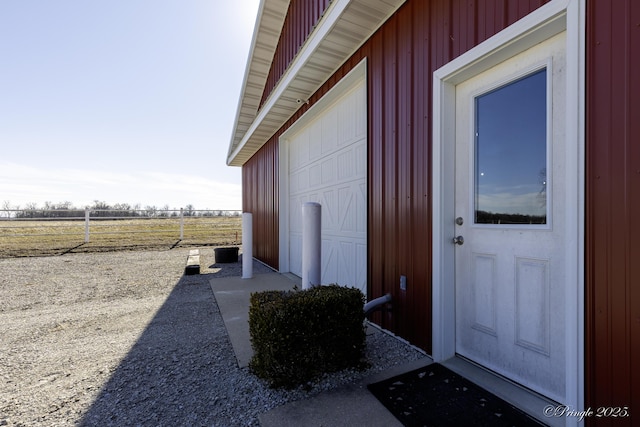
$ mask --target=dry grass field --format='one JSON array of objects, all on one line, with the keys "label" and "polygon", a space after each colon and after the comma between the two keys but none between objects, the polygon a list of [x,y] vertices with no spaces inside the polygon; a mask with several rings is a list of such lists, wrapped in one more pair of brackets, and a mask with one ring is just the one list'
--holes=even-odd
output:
[{"label": "dry grass field", "polygon": [[50,220],[19,221],[11,220],[0,221],[0,258],[32,256],[50,256],[68,253],[97,252],[128,250],[166,249],[177,247],[237,245],[241,242],[242,217],[238,216],[214,216],[210,217],[184,217],[183,239],[180,239],[180,218],[144,218],[109,220],[91,220],[89,231],[89,242],[85,244],[85,224],[83,220],[66,221]]}]

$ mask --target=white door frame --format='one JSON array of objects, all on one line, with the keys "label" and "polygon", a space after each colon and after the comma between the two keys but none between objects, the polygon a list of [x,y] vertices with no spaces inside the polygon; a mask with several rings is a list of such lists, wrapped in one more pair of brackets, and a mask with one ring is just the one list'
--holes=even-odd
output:
[{"label": "white door frame", "polygon": [[[580,411],[584,405],[584,207],[585,145],[584,141],[585,7],[585,0],[553,0],[434,72],[433,79],[433,149],[432,153],[433,201],[432,225],[433,235],[433,355],[435,362],[455,357],[455,254],[452,240],[454,236],[455,128],[455,86],[552,36],[566,30],[567,34],[567,76],[566,107],[567,177],[576,177],[567,181],[567,208],[565,215],[567,230],[565,238],[567,267],[567,279],[566,294],[562,296],[567,302],[566,313],[566,402],[560,402]],[[567,418],[567,424],[578,422]]]},{"label": "white door frame", "polygon": [[289,143],[292,136],[317,117],[327,108],[352,88],[364,81],[366,86],[367,62],[365,58],[337,83],[318,101],[313,105],[291,126],[279,137],[279,188],[280,192],[279,203],[279,272],[286,273],[291,272],[289,254],[290,249],[289,240],[290,231],[289,226],[289,213],[290,209],[289,196]]}]

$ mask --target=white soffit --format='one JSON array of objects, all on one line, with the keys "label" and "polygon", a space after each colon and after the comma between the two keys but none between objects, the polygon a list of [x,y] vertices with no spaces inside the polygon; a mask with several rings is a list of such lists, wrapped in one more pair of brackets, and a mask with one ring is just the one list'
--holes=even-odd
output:
[{"label": "white soffit", "polygon": [[259,104],[287,10],[289,2],[282,0],[263,0],[261,4],[242,90],[226,164],[233,166],[241,166],[253,156],[267,141],[300,107],[298,99],[307,100],[406,0],[333,0],[330,5],[260,110]]}]

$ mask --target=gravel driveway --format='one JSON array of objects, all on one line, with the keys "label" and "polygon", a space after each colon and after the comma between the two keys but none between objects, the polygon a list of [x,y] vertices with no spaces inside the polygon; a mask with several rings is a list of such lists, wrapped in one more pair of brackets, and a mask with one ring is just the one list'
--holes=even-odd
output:
[{"label": "gravel driveway", "polygon": [[[366,372],[344,371],[323,379],[308,390],[272,390],[246,370],[238,368],[226,330],[209,284],[211,278],[241,274],[241,263],[214,265],[213,248],[201,249],[202,275],[182,276],[189,249],[165,251],[97,253],[35,258],[0,259],[0,426],[65,425],[108,426],[148,425],[153,426],[259,426],[257,415],[284,403],[311,396],[397,364],[424,357],[419,351],[383,333],[367,339],[367,357],[373,366]],[[256,261],[253,274],[271,271]]]}]

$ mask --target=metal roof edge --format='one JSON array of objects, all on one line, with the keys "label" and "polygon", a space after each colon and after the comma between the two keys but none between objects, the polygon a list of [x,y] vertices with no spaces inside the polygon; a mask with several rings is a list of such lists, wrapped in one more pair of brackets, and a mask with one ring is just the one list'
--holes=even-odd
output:
[{"label": "metal roof edge", "polygon": [[[227,165],[231,166],[229,160],[233,151],[234,143],[238,129],[239,120],[247,89],[247,85],[250,79],[253,67],[252,67],[256,51],[256,46],[260,37],[264,13],[267,8],[267,3],[276,5],[279,4],[278,10],[282,10],[282,20],[280,23],[280,32],[289,6],[290,0],[281,0],[277,2],[273,0],[261,0],[258,9],[256,16],[250,49],[247,57],[242,85],[240,95],[238,99],[234,121],[234,126],[230,136],[230,141],[227,153]],[[272,50],[275,52],[277,45],[277,41]]]},{"label": "metal roof edge", "polygon": [[[287,92],[299,92],[299,88],[292,88],[292,82],[302,83],[299,86],[310,86],[302,79],[297,80],[303,72],[311,73],[317,76],[319,82],[312,87],[301,98],[306,100],[363,44],[387,21],[406,0],[385,1],[351,0],[336,0],[331,3],[314,30],[309,36],[293,61],[265,102],[257,113],[241,140],[234,145],[237,138],[237,134],[233,134],[226,163],[231,166],[242,166],[297,110],[301,103],[297,105],[290,105],[283,101]],[[313,71],[307,66],[319,55],[318,48],[331,37],[333,30],[341,24],[350,28],[354,25],[351,21],[346,21],[345,16],[350,14],[350,20],[356,15],[356,10],[348,10],[354,4],[360,7],[369,7],[373,13],[364,17],[355,42],[349,44],[345,40],[341,51],[336,51],[338,58],[333,65],[325,70]],[[255,141],[254,135],[258,129],[263,130],[260,143]],[[274,113],[274,107],[278,107],[280,111]],[[248,145],[253,140],[253,148]],[[237,130],[238,121],[233,128]],[[295,101],[296,97],[288,97]],[[243,98],[238,102],[242,104]],[[264,122],[270,122],[267,126]],[[266,133],[270,136],[265,138]],[[281,117],[272,117],[277,115]]]}]

